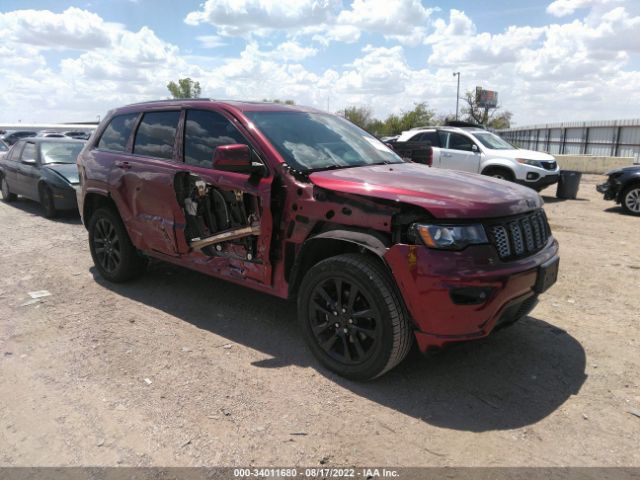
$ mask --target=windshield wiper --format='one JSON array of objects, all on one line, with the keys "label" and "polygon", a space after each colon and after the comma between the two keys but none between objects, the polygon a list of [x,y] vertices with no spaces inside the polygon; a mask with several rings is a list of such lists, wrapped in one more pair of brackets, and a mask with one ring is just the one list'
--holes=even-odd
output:
[{"label": "windshield wiper", "polygon": [[320,171],[324,171],[340,169],[352,168],[357,167],[363,165],[334,165],[336,164],[325,167],[323,167],[311,169],[306,170],[305,173],[312,173]]}]

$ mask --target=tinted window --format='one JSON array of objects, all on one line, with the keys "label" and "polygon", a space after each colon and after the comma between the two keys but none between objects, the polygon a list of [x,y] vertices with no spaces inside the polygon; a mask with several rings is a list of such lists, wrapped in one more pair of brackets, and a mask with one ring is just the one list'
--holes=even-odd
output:
[{"label": "tinted window", "polygon": [[443,148],[447,148],[448,142],[449,132],[439,131],[437,133],[440,146]]},{"label": "tinted window", "polygon": [[184,155],[185,163],[192,165],[211,167],[215,148],[222,145],[235,144],[249,144],[239,131],[223,116],[215,112],[209,111],[191,110],[187,112],[185,131],[184,150]]},{"label": "tinted window", "polygon": [[433,146],[439,146],[438,132],[434,131],[429,131],[427,132],[423,132],[418,135],[416,135],[409,140],[411,141],[429,142]]},{"label": "tinted window", "polygon": [[1,141],[0,142],[0,151],[7,151],[8,149],[8,148],[7,144]]},{"label": "tinted window", "polygon": [[32,143],[27,143],[22,151],[21,160],[36,160],[37,158],[36,148],[34,144]]},{"label": "tinted window", "polygon": [[450,133],[449,142],[449,149],[452,149],[466,151],[471,151],[473,143],[471,139],[467,136],[455,133]]},{"label": "tinted window", "polygon": [[171,159],[173,156],[173,152],[177,128],[180,115],[180,111],[172,111],[170,112],[153,112],[144,114],[143,118],[137,131],[135,140],[133,153],[141,155],[165,159]]},{"label": "tinted window", "polygon": [[440,146],[438,133],[436,131],[433,131],[429,132],[424,132],[423,134],[422,141],[429,142],[430,142],[432,146],[437,146],[435,147]]},{"label": "tinted window", "polygon": [[118,151],[126,151],[127,142],[133,128],[137,115],[138,114],[128,114],[114,117],[105,130],[98,144],[98,148],[107,150]]}]

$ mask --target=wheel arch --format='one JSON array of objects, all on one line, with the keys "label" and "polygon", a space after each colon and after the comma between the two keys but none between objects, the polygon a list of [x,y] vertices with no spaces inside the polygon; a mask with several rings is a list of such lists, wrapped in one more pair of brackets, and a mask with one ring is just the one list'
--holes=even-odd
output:
[{"label": "wheel arch", "polygon": [[295,298],[305,272],[309,270],[312,266],[327,258],[346,253],[362,253],[378,259],[384,266],[386,270],[390,271],[384,260],[384,255],[389,247],[388,241],[380,234],[353,229],[333,229],[315,235],[309,238],[301,245],[300,249],[291,265],[286,271],[289,284],[289,298]]},{"label": "wheel arch", "polygon": [[113,209],[119,216],[119,212],[115,202],[110,195],[99,192],[87,192],[84,198],[82,212],[82,218],[84,226],[88,229],[91,217],[96,210],[104,207]]},{"label": "wheel arch", "polygon": [[515,168],[514,170],[513,160],[503,159],[489,159],[483,162],[482,164],[480,173],[484,175],[486,174],[486,172],[492,169],[503,169],[507,170],[512,174],[514,178],[517,178],[517,173]]}]

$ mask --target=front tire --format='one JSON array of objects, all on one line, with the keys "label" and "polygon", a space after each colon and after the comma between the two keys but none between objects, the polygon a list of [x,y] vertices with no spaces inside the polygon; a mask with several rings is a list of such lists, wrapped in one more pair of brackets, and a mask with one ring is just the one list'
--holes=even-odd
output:
[{"label": "front tire", "polygon": [[413,339],[410,322],[383,266],[377,261],[361,254],[344,254],[323,260],[310,269],[302,281],[298,298],[298,318],[305,341],[316,358],[328,369],[344,377],[356,380],[367,380],[380,376],[400,363],[408,354]]},{"label": "front tire", "polygon": [[0,184],[3,202],[4,201],[8,203],[15,201],[17,197],[17,195],[11,192],[9,188],[8,184],[4,176],[0,179],[1,186]]},{"label": "front tire", "polygon": [[117,213],[108,208],[102,208],[95,211],[89,220],[89,242],[91,254],[96,268],[102,277],[109,281],[116,283],[125,282],[141,275],[145,270],[147,263],[147,259],[141,256],[131,242],[125,227]]},{"label": "front tire", "polygon": [[43,209],[44,215],[47,218],[53,218],[58,214],[55,207],[53,194],[50,188],[46,185],[42,185],[39,190],[40,202]]},{"label": "front tire", "polygon": [[640,216],[640,185],[636,184],[629,187],[625,189],[622,195],[622,200],[621,204],[624,211],[629,214],[637,216]]}]

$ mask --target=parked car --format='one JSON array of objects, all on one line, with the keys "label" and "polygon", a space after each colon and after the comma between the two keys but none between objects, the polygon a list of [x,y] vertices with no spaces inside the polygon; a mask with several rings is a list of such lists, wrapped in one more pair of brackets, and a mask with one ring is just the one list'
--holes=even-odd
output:
[{"label": "parked car", "polygon": [[383,374],[404,359],[415,337],[421,351],[453,342],[477,339],[526,315],[535,306],[538,296],[556,281],[559,261],[557,241],[552,237],[539,195],[529,189],[478,175],[436,169],[403,160],[381,142],[341,117],[298,106],[200,99],[160,101],[131,105],[109,112],[77,159],[80,173],[79,206],[96,269],[107,281],[122,282],[142,274],[150,256],[283,298],[296,299],[301,330],[310,350],[326,368],[352,379],[369,379]]},{"label": "parked car", "polygon": [[597,191],[604,194],[604,200],[612,200],[621,205],[624,211],[630,214],[640,216],[640,165],[636,165],[614,170],[607,172],[608,178],[606,182],[597,186]]},{"label": "parked car", "polygon": [[6,143],[11,146],[19,140],[23,138],[33,137],[37,135],[37,131],[25,130],[9,130],[4,133],[1,138]]},{"label": "parked car", "polygon": [[57,131],[41,131],[37,133],[36,137],[39,138],[64,138],[66,137],[64,133]]},{"label": "parked car", "polygon": [[442,127],[419,127],[402,133],[394,143],[399,144],[406,142],[429,142],[433,149],[432,165],[435,167],[477,173],[518,183],[538,191],[558,182],[560,169],[554,157],[545,153],[517,148],[498,136],[480,127],[466,127],[444,126]]},{"label": "parked car", "polygon": [[40,202],[47,217],[52,218],[61,210],[72,210],[77,208],[76,188],[79,182],[76,162],[77,157],[85,142],[71,139],[45,138],[38,138],[34,137],[20,140],[13,146],[5,157],[0,160],[0,176],[2,199],[7,202],[13,201],[20,195]]}]

